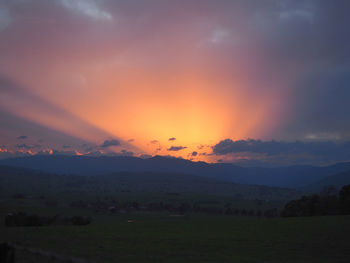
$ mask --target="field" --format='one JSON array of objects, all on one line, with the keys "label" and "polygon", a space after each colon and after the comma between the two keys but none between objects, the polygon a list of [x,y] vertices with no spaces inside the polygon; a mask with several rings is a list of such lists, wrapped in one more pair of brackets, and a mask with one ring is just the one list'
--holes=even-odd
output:
[{"label": "field", "polygon": [[[10,241],[25,246],[90,260],[92,262],[265,262],[350,262],[350,216],[311,217],[299,218],[276,218],[272,219],[233,217],[214,215],[189,214],[182,217],[172,217],[167,213],[157,213],[137,212],[111,215],[105,214],[95,214],[90,212],[94,222],[86,226],[58,226],[36,227],[20,227],[6,228],[2,221],[0,228],[0,241]],[[87,211],[61,207],[50,207],[44,208],[32,205],[28,200],[20,204],[2,200],[0,213],[2,220],[7,212],[18,210],[52,215],[56,213],[67,215],[72,213],[89,215]],[[38,258],[31,260],[32,255],[18,254],[18,262],[49,262]]]},{"label": "field", "polygon": [[[23,247],[96,262],[260,262],[350,262],[350,216],[337,216],[286,218],[277,217],[286,202],[286,197],[298,196],[300,193],[286,189],[234,185],[224,194],[225,188],[215,184],[205,183],[216,191],[195,191],[202,182],[191,180],[194,187],[182,192],[178,191],[184,183],[183,176],[160,174],[154,175],[153,181],[144,180],[145,183],[132,184],[130,179],[126,180],[122,174],[108,177],[90,177],[49,175],[19,170],[11,173],[2,175],[0,189],[0,242],[11,242]],[[19,211],[44,216],[60,215],[61,219],[76,216],[87,216],[92,218],[92,223],[86,226],[56,225],[37,227],[5,227],[4,218],[9,213]],[[18,249],[16,263],[31,262],[35,263],[52,262],[60,263],[64,261],[31,253]],[[161,192],[164,183],[177,187],[170,188]],[[277,211],[270,219],[264,211]],[[109,207],[115,207],[116,211],[112,212]],[[143,174],[132,174],[139,177]],[[177,181],[169,183],[169,179]]]}]

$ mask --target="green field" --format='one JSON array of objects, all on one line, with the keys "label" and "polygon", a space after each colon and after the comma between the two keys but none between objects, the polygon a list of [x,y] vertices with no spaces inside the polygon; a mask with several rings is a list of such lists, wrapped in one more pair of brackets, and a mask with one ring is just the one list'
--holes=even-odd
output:
[{"label": "green field", "polygon": [[[0,241],[7,241],[16,242],[21,245],[45,250],[98,262],[269,262],[350,262],[350,216],[311,217],[305,218],[286,218],[264,219],[190,214],[184,217],[170,217],[168,213],[157,213],[135,212],[128,214],[109,215],[105,214],[91,214],[93,218],[93,223],[87,226],[58,226],[36,227],[20,227],[6,228],[2,221],[0,229]],[[21,208],[1,201],[1,219],[8,212],[17,209],[48,214],[56,212],[63,214],[87,214],[86,210],[75,210],[64,208],[48,208],[32,207],[28,204],[22,204]],[[17,262],[48,262],[43,259],[29,260],[34,256],[19,253]],[[127,223],[128,218],[135,221],[131,223]]]}]

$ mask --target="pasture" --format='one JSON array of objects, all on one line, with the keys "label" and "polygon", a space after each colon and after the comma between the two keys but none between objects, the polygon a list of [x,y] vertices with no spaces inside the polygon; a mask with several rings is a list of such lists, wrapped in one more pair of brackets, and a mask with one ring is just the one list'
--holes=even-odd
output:
[{"label": "pasture", "polygon": [[[90,260],[92,262],[264,262],[350,262],[350,216],[311,217],[297,218],[276,218],[272,219],[233,217],[214,215],[191,214],[181,217],[172,217],[167,213],[134,212],[130,213],[109,215],[91,213],[93,220],[92,224],[85,226],[56,226],[34,227],[20,227],[6,228],[2,221],[0,228],[0,242],[9,241],[25,246]],[[1,219],[8,212],[19,209],[44,214],[52,214],[59,213],[67,216],[72,213],[86,215],[88,210],[57,207],[36,207],[28,203],[12,204],[2,201],[0,206]],[[18,254],[18,262],[30,262],[30,255]],[[36,259],[32,262],[48,262],[44,260]]]}]

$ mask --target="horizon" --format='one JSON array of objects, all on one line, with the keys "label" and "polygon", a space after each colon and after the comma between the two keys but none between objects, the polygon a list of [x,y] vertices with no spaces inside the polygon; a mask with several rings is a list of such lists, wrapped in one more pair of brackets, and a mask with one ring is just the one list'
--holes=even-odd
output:
[{"label": "horizon", "polygon": [[[41,157],[55,160],[55,157],[62,157],[68,159],[72,157],[79,158],[87,158],[96,159],[103,158],[114,159],[112,158],[118,159],[120,158],[145,160],[146,161],[152,159],[171,159],[187,161],[193,163],[202,163],[210,165],[223,164],[232,165],[236,167],[247,168],[270,168],[272,169],[277,168],[300,167],[315,167],[322,168],[333,167],[339,165],[346,164],[350,164],[349,161],[338,162],[315,165],[311,164],[295,164],[277,165],[269,163],[261,162],[245,162],[247,161],[239,162],[226,162],[220,160],[216,162],[208,162],[201,160],[192,160],[180,157],[168,155],[141,156],[123,155],[116,153],[94,155],[88,154],[76,155],[78,154],[56,153],[51,154],[49,153],[36,153],[38,154],[19,155],[10,155],[10,157],[0,159],[0,164],[1,166],[16,167],[26,169],[28,169],[17,164],[9,164],[6,162],[13,160],[21,160],[21,159]],[[41,167],[34,170],[41,170]]]}]

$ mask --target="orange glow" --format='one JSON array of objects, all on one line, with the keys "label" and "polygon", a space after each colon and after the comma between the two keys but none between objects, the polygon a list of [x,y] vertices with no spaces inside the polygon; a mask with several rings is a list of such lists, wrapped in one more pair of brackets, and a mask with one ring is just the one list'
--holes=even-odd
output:
[{"label": "orange glow", "polygon": [[5,148],[0,148],[0,152],[7,153],[5,152],[10,152]]},{"label": "orange glow", "polygon": [[[211,146],[226,138],[238,139],[255,138],[266,138],[280,122],[280,113],[284,110],[278,102],[286,100],[286,93],[277,94],[262,88],[260,94],[255,94],[253,86],[267,85],[271,83],[261,83],[257,80],[249,80],[249,74],[240,69],[241,59],[229,70],[237,74],[227,74],[224,67],[216,69],[212,64],[216,57],[204,56],[196,45],[190,47],[171,47],[171,56],[166,58],[158,57],[155,63],[147,52],[156,52],[146,45],[132,50],[114,49],[85,54],[48,53],[40,57],[42,61],[38,64],[12,63],[7,74],[15,77],[20,70],[20,84],[26,89],[57,109],[48,111],[38,103],[27,98],[19,99],[14,95],[10,98],[4,98],[2,103],[12,113],[39,124],[101,146],[105,139],[116,138],[124,141],[120,147],[111,147],[111,150],[118,152],[122,149],[133,151],[135,155],[148,154],[170,155],[198,160],[215,161],[213,156],[208,155],[211,151]],[[187,147],[178,151],[167,151],[172,146]],[[276,80],[275,85],[283,85],[285,80]],[[27,61],[36,60],[27,54]],[[192,151],[197,151],[198,155],[191,157]],[[176,141],[167,141],[172,137],[176,137]],[[46,74],[41,74],[44,65]],[[157,144],[149,143],[157,139]],[[200,144],[207,146],[199,149]],[[130,139],[134,140],[130,143],[126,143]]]}]

